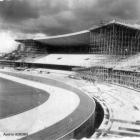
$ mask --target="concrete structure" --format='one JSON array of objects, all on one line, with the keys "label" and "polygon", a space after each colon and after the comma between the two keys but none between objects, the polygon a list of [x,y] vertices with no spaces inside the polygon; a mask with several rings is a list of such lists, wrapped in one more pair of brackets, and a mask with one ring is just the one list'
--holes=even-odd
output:
[{"label": "concrete structure", "polygon": [[21,40],[16,40],[19,42],[25,44],[25,48],[27,46],[29,49],[32,45],[33,46],[35,50],[35,48],[39,48],[40,50],[40,51],[45,49],[43,48],[46,48],[48,53],[79,53],[87,53],[89,52],[90,36],[90,32],[87,30],[85,30],[85,31],[68,34],[55,36],[44,38],[46,39],[37,39]]},{"label": "concrete structure", "polygon": [[[2,118],[0,120],[0,133],[1,139],[11,140],[20,139],[26,140],[31,139],[37,140],[41,139],[48,140],[77,138],[78,139],[84,137],[90,137],[94,131],[95,105],[94,100],[90,98],[85,94],[76,88],[70,86],[58,81],[51,79],[41,77],[31,74],[33,75],[22,73],[0,71],[0,78],[6,79],[10,84],[10,81],[15,82],[15,86],[12,88],[16,89],[17,85],[34,88],[39,92],[41,98],[42,94],[49,94],[49,98],[43,102],[37,98],[40,103],[36,106],[32,107],[31,105],[25,110],[22,105],[22,109],[16,111],[14,114],[10,112]],[[7,103],[9,101],[7,96],[3,95]],[[25,91],[22,96],[29,95]],[[12,110],[17,109],[11,104]],[[17,100],[20,95],[13,97]],[[20,97],[20,100],[24,100],[24,105],[26,100]],[[34,97],[35,99],[35,92],[33,92]],[[9,90],[8,95],[11,93]],[[18,91],[19,93],[23,91]],[[10,97],[11,102],[12,101]],[[15,104],[15,102],[12,103]]]},{"label": "concrete structure", "polygon": [[[49,53],[49,51],[52,52],[51,50],[55,49],[54,52],[55,54],[58,50],[59,53],[68,53],[68,49],[71,53],[76,53],[76,48],[77,50],[78,48],[77,53],[88,53],[84,51],[89,49],[89,52],[94,54],[96,53],[105,54],[126,55],[130,54],[134,54],[140,51],[140,28],[139,28],[135,25],[123,24],[125,23],[118,22],[114,20],[108,23],[97,26],[95,28],[91,28],[88,30],[83,31],[69,34],[55,36],[51,36],[43,39],[20,40],[16,40],[28,46],[39,46],[40,44],[40,49],[42,48],[41,44],[47,48]],[[75,49],[74,50],[74,51],[71,50]],[[70,50],[69,49],[70,46]]]},{"label": "concrete structure", "polygon": [[[140,48],[140,30],[137,26],[122,23],[115,21],[107,23],[97,26],[86,31],[64,35],[48,37],[43,39],[17,40],[22,43],[18,50],[10,54],[5,58],[9,57],[8,61],[4,59],[1,63],[1,65],[11,66],[18,70],[22,70],[17,74],[10,73],[6,73],[19,78],[23,78],[27,80],[39,81],[44,84],[47,78],[44,79],[44,76],[52,78],[68,83],[79,88],[90,96],[95,99],[102,105],[104,112],[104,117],[103,121],[101,125],[96,131],[93,136],[94,137],[114,136],[119,137],[121,136],[140,137],[139,132],[139,115],[140,106],[139,101],[140,81],[139,64],[140,56],[139,58]],[[41,77],[36,78],[36,74],[30,73],[30,75],[21,74],[21,71],[26,72],[30,69],[30,72],[39,68],[44,70],[39,70]],[[54,74],[54,70],[62,70],[73,71],[73,75]],[[77,131],[71,131],[68,136],[71,138],[78,138],[83,136],[75,135],[79,129],[73,129]],[[45,134],[41,130],[41,133],[37,133],[34,135],[31,134],[31,138],[39,137],[37,136],[43,137]],[[84,122],[81,128],[79,134],[84,131],[84,135],[88,129],[82,129],[85,127]],[[93,120],[89,118],[89,122],[86,122],[86,128],[92,124]],[[87,109],[82,106],[84,110],[82,111],[88,115]],[[53,71],[49,70],[49,75],[47,69],[52,69]],[[60,133],[60,135],[65,135],[64,133]],[[76,119],[79,119],[80,115],[76,115],[79,117]],[[51,84],[48,81],[47,84]],[[124,120],[125,117],[128,120]]]}]

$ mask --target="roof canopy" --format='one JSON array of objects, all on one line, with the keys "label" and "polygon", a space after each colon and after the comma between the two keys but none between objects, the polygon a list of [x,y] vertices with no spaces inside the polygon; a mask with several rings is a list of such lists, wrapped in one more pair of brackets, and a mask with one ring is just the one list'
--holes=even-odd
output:
[{"label": "roof canopy", "polygon": [[49,37],[45,39],[37,39],[36,41],[49,45],[54,46],[75,46],[84,45],[88,45],[90,42],[89,38],[90,34],[88,30],[85,30],[87,31],[78,32],[70,34],[61,35]]},{"label": "roof canopy", "polygon": [[86,31],[79,32],[68,34],[61,35],[55,36],[51,36],[46,38],[40,39],[35,39],[19,40],[15,40],[21,43],[38,43],[45,44],[49,46],[56,46],[54,47],[58,46],[61,47],[66,46],[64,47],[69,46],[80,46],[89,45],[90,41],[90,32],[88,30],[84,30]]},{"label": "roof canopy", "polygon": [[100,28],[109,26],[113,24],[115,25],[119,25],[119,26],[123,27],[136,31],[140,31],[140,25],[136,24],[132,25],[134,24],[130,24],[121,22],[114,20],[112,21],[111,21],[107,23],[102,24],[98,26],[90,28],[89,30],[91,31],[96,30]]},{"label": "roof canopy", "polygon": [[69,34],[60,35],[56,36],[52,36],[40,39],[35,39],[19,40],[15,40],[21,43],[28,43],[32,42],[46,45],[53,47],[52,46],[58,47],[57,46],[61,47],[72,46],[85,46],[90,44],[90,31],[98,30],[99,29],[104,27],[109,26],[113,24],[118,25],[122,27],[124,27],[134,31],[140,31],[140,25],[135,25],[137,24],[133,25],[127,24],[115,21],[114,19],[113,21],[109,22],[110,23],[100,25],[100,26],[93,28],[91,28],[88,30],[83,31]]}]

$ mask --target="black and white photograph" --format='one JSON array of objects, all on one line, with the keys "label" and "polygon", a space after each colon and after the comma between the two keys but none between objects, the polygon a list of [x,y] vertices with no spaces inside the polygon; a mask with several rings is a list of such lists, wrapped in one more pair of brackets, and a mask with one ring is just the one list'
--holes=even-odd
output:
[{"label": "black and white photograph", "polygon": [[140,140],[140,0],[0,0],[0,140]]}]

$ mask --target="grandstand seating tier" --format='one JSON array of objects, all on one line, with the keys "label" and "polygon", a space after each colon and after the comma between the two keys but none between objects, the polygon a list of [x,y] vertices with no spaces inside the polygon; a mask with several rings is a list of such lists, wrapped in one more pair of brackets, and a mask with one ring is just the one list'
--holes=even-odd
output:
[{"label": "grandstand seating tier", "polygon": [[[43,55],[39,57],[33,58],[30,57],[29,59],[28,57],[23,61],[30,63],[36,63],[47,64],[64,65],[80,66],[84,67],[97,66],[101,65],[99,66],[110,67],[114,67],[119,60],[120,62],[121,57],[119,56],[108,55],[94,54],[50,54],[48,55]],[[22,61],[21,59],[20,61]]]}]

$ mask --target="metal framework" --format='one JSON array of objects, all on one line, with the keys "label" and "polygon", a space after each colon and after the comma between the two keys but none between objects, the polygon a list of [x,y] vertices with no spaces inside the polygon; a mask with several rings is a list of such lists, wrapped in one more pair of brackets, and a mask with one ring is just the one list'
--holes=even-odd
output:
[{"label": "metal framework", "polygon": [[140,30],[136,29],[131,27],[131,28],[127,26],[122,24],[123,25],[116,23],[112,23],[105,25],[92,30],[91,31],[90,36],[91,34],[90,41],[91,49],[92,53],[102,54],[117,55],[131,55],[136,53],[140,51],[140,43],[139,45],[140,37],[139,39]]},{"label": "metal framework", "polygon": [[[97,60],[99,55],[108,56],[110,56],[108,60],[108,58],[103,60],[98,60],[98,66],[95,65],[94,58],[91,62],[91,67],[87,69],[79,69],[78,72],[79,76],[89,81],[93,82],[97,80],[101,82],[105,82],[118,84],[134,88],[140,89],[140,72],[129,69],[128,69],[127,65],[123,71],[121,68],[117,69],[119,65],[119,63],[125,61],[126,64],[130,57],[136,57],[134,56],[140,53],[140,30],[120,23],[114,23],[116,22],[113,23],[109,23],[93,29],[91,29],[90,36],[90,44],[91,48],[89,49],[90,53],[97,56]],[[133,63],[134,66],[136,64],[138,60],[136,59]],[[110,64],[110,67],[107,66],[107,64]]]}]

